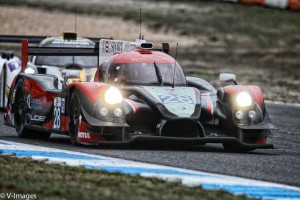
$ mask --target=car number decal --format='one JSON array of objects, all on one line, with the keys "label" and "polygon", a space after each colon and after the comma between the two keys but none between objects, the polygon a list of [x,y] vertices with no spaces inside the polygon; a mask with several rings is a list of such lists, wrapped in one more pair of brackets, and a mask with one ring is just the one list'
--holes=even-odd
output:
[{"label": "car number decal", "polygon": [[168,94],[166,95],[159,95],[159,97],[162,103],[164,104],[177,103],[181,103],[194,104],[194,103],[191,97],[189,96],[183,96]]},{"label": "car number decal", "polygon": [[62,104],[61,99],[60,97],[56,97],[54,100],[54,118],[53,129],[59,129],[60,127],[60,120],[61,110]]}]

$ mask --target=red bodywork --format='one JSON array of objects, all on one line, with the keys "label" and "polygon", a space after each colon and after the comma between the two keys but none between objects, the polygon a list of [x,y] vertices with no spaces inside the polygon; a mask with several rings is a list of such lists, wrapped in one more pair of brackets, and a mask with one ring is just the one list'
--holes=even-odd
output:
[{"label": "red bodywork", "polygon": [[175,65],[175,59],[168,55],[164,53],[156,51],[142,50],[133,50],[135,51],[126,52],[118,55],[116,58],[113,62],[114,63],[151,63],[155,62],[158,64],[170,64],[174,63]]}]

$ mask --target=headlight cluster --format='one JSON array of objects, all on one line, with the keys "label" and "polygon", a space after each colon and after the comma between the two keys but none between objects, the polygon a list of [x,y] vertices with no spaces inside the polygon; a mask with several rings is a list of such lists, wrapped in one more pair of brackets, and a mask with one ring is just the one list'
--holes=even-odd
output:
[{"label": "headlight cluster", "polygon": [[245,91],[241,91],[235,96],[234,100],[236,107],[235,105],[235,109],[234,113],[235,119],[239,121],[238,123],[245,124],[247,124],[251,122],[249,121],[256,120],[257,114],[257,110],[255,106],[254,107],[254,102],[252,97],[249,93]]},{"label": "headlight cluster", "polygon": [[104,121],[121,122],[123,122],[124,111],[123,110],[123,106],[122,101],[123,103],[123,97],[121,93],[117,88],[113,87],[109,87],[104,93],[104,94],[103,98],[98,100],[96,104],[95,103],[94,111],[98,117]]}]

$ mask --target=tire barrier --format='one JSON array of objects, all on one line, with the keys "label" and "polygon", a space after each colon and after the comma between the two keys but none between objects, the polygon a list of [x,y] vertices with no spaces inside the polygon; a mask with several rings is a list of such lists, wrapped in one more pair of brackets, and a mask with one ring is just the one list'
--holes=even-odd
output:
[{"label": "tire barrier", "polygon": [[224,0],[222,1],[230,2],[241,3],[245,4],[249,4],[265,6],[274,8],[285,9],[295,10],[300,11],[300,0]]}]

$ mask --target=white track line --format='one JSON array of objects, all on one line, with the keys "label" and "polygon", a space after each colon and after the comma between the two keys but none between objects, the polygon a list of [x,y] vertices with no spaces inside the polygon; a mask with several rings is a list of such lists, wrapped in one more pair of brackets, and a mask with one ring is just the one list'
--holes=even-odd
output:
[{"label": "white track line", "polygon": [[117,172],[125,174],[138,175],[145,177],[154,177],[170,181],[176,181],[188,186],[202,186],[203,189],[222,189],[234,194],[244,194],[250,197],[265,199],[284,200],[292,199],[295,200],[300,200],[300,188],[281,184],[277,184],[268,182],[236,177],[197,171],[159,165],[125,160],[92,154],[83,153],[71,151],[38,146],[0,140],[0,153],[5,154],[15,155],[18,157],[30,157],[36,160],[44,160],[49,163],[61,163],[72,166],[83,166],[86,168],[98,169],[110,172]]}]

